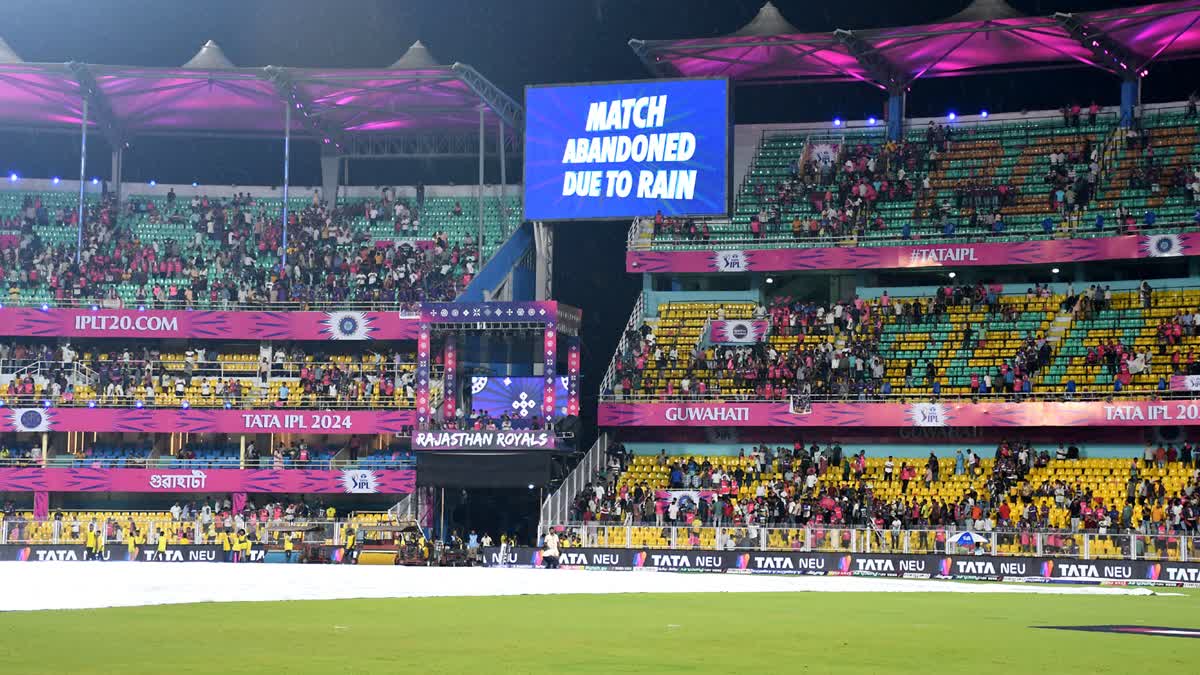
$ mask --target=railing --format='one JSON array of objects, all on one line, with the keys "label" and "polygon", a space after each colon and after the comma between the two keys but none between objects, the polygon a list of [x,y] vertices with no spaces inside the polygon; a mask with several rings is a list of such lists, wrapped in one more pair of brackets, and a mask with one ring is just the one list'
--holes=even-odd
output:
[{"label": "railing", "polygon": [[415,469],[415,459],[410,457],[397,458],[367,455],[355,459],[322,457],[304,460],[294,459],[277,460],[271,456],[261,456],[243,461],[239,456],[204,459],[183,459],[169,455],[155,455],[123,458],[75,456],[68,454],[51,455],[45,458],[39,455],[35,457],[14,457],[0,458],[0,468],[24,468],[29,467],[68,468],[72,467],[118,469],[171,469],[175,470],[236,469],[293,470],[335,470],[368,467],[374,469]]},{"label": "railing", "polygon": [[281,535],[299,533],[300,541],[294,541],[298,550],[300,544],[314,544],[335,545],[340,543],[342,533],[348,522],[317,519],[296,519],[231,521],[229,526],[214,513],[206,519],[200,516],[176,520],[167,515],[157,513],[150,517],[131,511],[129,516],[111,518],[112,530],[93,520],[72,520],[71,513],[64,513],[63,520],[32,521],[21,519],[0,521],[0,544],[53,544],[84,545],[89,527],[94,527],[110,551],[125,551],[130,521],[145,539],[138,547],[143,554],[153,552],[159,532],[163,532],[172,544],[193,543],[216,544],[219,531],[234,531],[240,523],[252,537],[256,548],[264,546],[274,549],[282,548]]},{"label": "railing", "polygon": [[976,394],[944,393],[940,394],[895,392],[886,396],[880,393],[855,395],[814,394],[810,396],[792,395],[780,398],[765,398],[754,393],[736,394],[713,393],[684,395],[678,394],[673,395],[641,393],[601,394],[600,403],[774,403],[788,403],[794,412],[803,412],[805,400],[809,403],[970,403],[1054,402],[1084,402],[1088,401],[1198,399],[1200,392],[1147,389],[1127,389],[1120,392],[1102,391],[1051,392],[1034,390],[1030,393],[1002,393]]},{"label": "railing", "polygon": [[[760,238],[754,238],[747,232],[745,237],[730,238],[726,236],[706,241],[701,239],[651,238],[647,243],[638,239],[632,250],[665,250],[688,249],[716,250],[758,248],[876,248],[886,246],[921,246],[968,245],[989,243],[989,239],[998,236],[1009,236],[1007,232],[996,235],[988,228],[980,226],[977,232],[966,232],[964,228],[958,228],[954,237],[941,236],[904,239],[898,235],[888,236],[869,235],[863,238],[853,236],[827,237],[792,237],[789,223],[783,223],[779,227],[788,231],[772,233],[765,230]],[[1069,239],[1088,239],[1120,236],[1123,225],[1118,223],[1106,223],[1104,230],[1095,231],[1084,221],[1080,221]],[[1137,223],[1137,232],[1190,231],[1200,229],[1194,221],[1158,222],[1153,226]],[[1057,231],[1050,234],[1021,234],[1025,240],[1062,240]],[[731,225],[730,219],[707,220],[711,224]],[[864,242],[869,242],[872,246],[863,246]]]},{"label": "railing", "polygon": [[620,337],[601,384],[600,391],[611,391],[616,382],[617,366],[621,356],[625,352],[627,345],[627,337],[631,331],[640,328],[645,319],[644,315],[645,307],[645,292],[640,292],[638,296]]},{"label": "railing", "polygon": [[601,434],[593,446],[580,460],[571,472],[563,481],[559,488],[545,498],[540,508],[538,538],[554,524],[565,522],[569,517],[576,496],[591,482],[596,479],[598,474],[606,465],[609,442],[607,434]]},{"label": "railing", "polygon": [[[12,407],[60,406],[67,407],[166,407],[170,408],[187,407],[300,407],[309,395],[304,394],[298,382],[301,369],[336,368],[356,378],[377,374],[397,380],[403,372],[415,372],[416,363],[385,361],[379,364],[293,361],[268,363],[209,360],[196,363],[191,374],[192,379],[236,380],[244,387],[238,396],[227,390],[219,394],[214,386],[208,395],[185,392],[183,396],[160,391],[156,385],[154,398],[143,396],[141,386],[135,386],[119,395],[110,395],[99,389],[99,375],[81,362],[34,361],[34,362],[10,360],[0,362],[0,375],[12,368],[15,377],[42,376],[58,368],[75,376],[69,382],[76,385],[87,384],[97,388],[85,396],[77,391],[69,401],[60,396],[56,400],[46,393],[9,395],[0,387],[0,404]],[[380,398],[378,402],[354,400],[341,396],[332,399],[322,389],[312,394],[314,404],[322,408],[396,409],[398,401],[411,407],[414,400],[404,397]],[[128,363],[142,375],[149,375],[157,382],[161,374],[181,376],[186,372],[186,360],[169,358],[148,362],[137,359]],[[287,402],[271,395],[271,385],[285,383],[292,387]],[[441,378],[442,365],[431,368],[431,377]],[[125,365],[122,361],[105,361],[98,364]]]},{"label": "railing", "polygon": [[239,396],[213,394],[209,397],[185,398],[177,401],[172,393],[170,402],[162,393],[151,399],[140,395],[105,396],[98,394],[95,398],[66,400],[60,397],[56,400],[38,395],[22,395],[10,396],[0,393],[0,408],[138,408],[161,409],[241,409],[245,410],[286,409],[333,411],[352,410],[402,410],[413,409],[414,402],[410,399],[351,400],[341,396],[334,398],[314,394],[311,402],[301,393],[293,392],[286,401],[257,392],[244,392]]},{"label": "railing", "polygon": [[44,309],[61,309],[65,308],[101,310],[125,309],[142,311],[161,310],[279,311],[284,312],[307,311],[377,311],[396,312],[403,318],[418,319],[420,315],[419,302],[401,301],[378,302],[349,300],[339,301],[330,300],[267,302],[249,302],[196,300],[192,302],[147,299],[140,303],[110,302],[78,298],[66,298],[44,301],[21,298],[14,302],[7,299],[0,303],[0,307],[32,307]]},{"label": "railing", "polygon": [[1045,556],[1098,560],[1106,559],[1123,560],[1152,559],[1185,562],[1200,557],[1200,536],[1184,531],[1157,533],[1111,528],[1109,532],[1091,531],[1050,530],[946,528],[941,530],[879,529],[846,525],[777,527],[736,525],[698,526],[674,526],[657,522],[634,524],[595,522],[573,522],[564,526],[584,547],[609,548],[828,552],[839,553],[895,553],[941,555]]}]

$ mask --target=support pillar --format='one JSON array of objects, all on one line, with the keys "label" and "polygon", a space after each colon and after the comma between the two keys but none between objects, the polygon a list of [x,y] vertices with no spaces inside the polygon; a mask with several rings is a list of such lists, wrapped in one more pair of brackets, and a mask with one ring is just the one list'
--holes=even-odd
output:
[{"label": "support pillar", "polygon": [[282,243],[281,266],[286,272],[287,264],[288,234],[288,198],[289,184],[290,150],[291,113],[292,103],[288,100],[284,102],[285,108],[285,126],[282,201]]},{"label": "support pillar", "polygon": [[484,150],[485,138],[485,107],[479,107],[478,152],[478,177],[477,200],[477,224],[478,228],[477,243],[479,254],[479,261],[478,270],[482,270],[486,259],[484,255],[484,211],[483,196],[484,190],[485,154]]},{"label": "support pillar", "polygon": [[535,267],[536,295],[535,300],[552,300],[553,262],[553,231],[550,225],[540,221],[533,223],[536,260]]},{"label": "support pillar", "polygon": [[568,378],[567,389],[567,398],[566,411],[567,415],[579,416],[579,382],[581,359],[581,340],[579,336],[568,336],[567,341],[568,348],[567,367]]},{"label": "support pillar", "polygon": [[902,91],[890,93],[887,102],[886,116],[887,118],[887,136],[889,140],[898,141],[903,139],[904,133],[904,119],[906,112],[906,92]]},{"label": "support pillar", "polygon": [[77,215],[77,235],[76,264],[80,266],[83,244],[85,201],[87,139],[88,103],[86,96],[82,104],[81,127],[81,139],[78,210]]},{"label": "support pillar", "polygon": [[122,187],[123,149],[119,147],[112,151],[111,156],[110,183],[110,190],[113,194],[118,205],[121,205]]},{"label": "support pillar", "polygon": [[507,169],[505,143],[505,132],[504,121],[498,118],[497,125],[497,136],[500,171],[500,186],[499,190],[500,200],[500,212],[502,216],[504,235],[507,238],[515,228],[510,228],[511,218],[512,214],[507,210],[506,197]]},{"label": "support pillar", "polygon": [[543,358],[543,379],[544,383],[543,402],[543,419],[549,424],[556,414],[556,394],[555,387],[557,352],[557,332],[555,319],[551,319],[546,322],[544,327]]},{"label": "support pillar", "polygon": [[322,186],[322,197],[332,208],[337,202],[337,196],[339,184],[339,172],[341,165],[341,159],[333,148],[332,144],[323,144],[320,159]]},{"label": "support pillar", "polygon": [[430,375],[430,343],[431,327],[429,323],[422,322],[419,326],[416,380],[416,388],[417,430],[428,429],[431,416],[431,411],[429,403]]},{"label": "support pillar", "polygon": [[452,333],[446,336],[443,354],[443,367],[444,371],[443,386],[443,420],[448,423],[456,418],[456,373],[457,369],[456,336]]},{"label": "support pillar", "polygon": [[1136,77],[1122,80],[1120,91],[1121,104],[1120,105],[1120,127],[1127,128],[1133,126],[1135,121],[1135,110],[1140,104],[1141,82],[1140,78]]}]

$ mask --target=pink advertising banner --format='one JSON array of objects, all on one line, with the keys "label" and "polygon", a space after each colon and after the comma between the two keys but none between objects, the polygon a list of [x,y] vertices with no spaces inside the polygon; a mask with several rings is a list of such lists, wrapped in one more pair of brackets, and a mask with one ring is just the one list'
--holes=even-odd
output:
[{"label": "pink advertising banner", "polygon": [[1134,401],[1108,403],[1101,401],[1073,402],[977,403],[813,403],[808,409],[794,411],[787,402],[773,403],[600,403],[598,415],[599,426],[612,427],[1014,427],[1043,427],[1200,425],[1200,400],[1173,400],[1168,402]]},{"label": "pink advertising banner", "polygon": [[715,344],[754,344],[763,341],[769,332],[770,326],[769,322],[765,320],[712,320],[710,324],[709,341]]},{"label": "pink advertising banner", "polygon": [[201,409],[99,408],[0,408],[0,432],[42,432],[65,431],[177,433],[312,433],[369,435],[398,433],[414,424],[415,412],[411,410],[347,411]]},{"label": "pink advertising banner", "polygon": [[1173,391],[1200,391],[1200,376],[1194,375],[1173,375],[1170,380],[1170,389]]},{"label": "pink advertising banner", "polygon": [[403,316],[397,312],[355,311],[302,311],[296,312],[70,309],[22,307],[2,307],[0,311],[0,336],[103,338],[293,340],[411,340],[416,338],[419,319],[414,316]]},{"label": "pink advertising banner", "polygon": [[1087,239],[1036,240],[1011,243],[995,243],[913,244],[901,246],[875,247],[825,247],[729,250],[627,251],[627,271],[634,273],[693,273],[851,269],[926,268],[985,265],[1043,264],[1160,257],[1177,257],[1190,254],[1200,246],[1200,233],[1183,233],[1102,237]]},{"label": "pink advertising banner", "polygon": [[29,468],[0,468],[0,492],[129,492],[152,493],[283,493],[406,494],[415,491],[415,470],[261,470],[209,469],[199,470],[82,468]]}]

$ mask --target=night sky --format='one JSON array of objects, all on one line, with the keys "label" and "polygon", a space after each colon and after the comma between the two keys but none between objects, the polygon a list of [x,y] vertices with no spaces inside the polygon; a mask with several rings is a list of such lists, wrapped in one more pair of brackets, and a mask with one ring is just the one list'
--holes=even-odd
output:
[{"label": "night sky", "polygon": [[[654,39],[715,36],[737,30],[757,13],[762,0],[323,0],[255,0],[155,1],[5,0],[0,33],[24,60],[42,62],[81,61],[100,64],[176,66],[188,60],[207,39],[216,40],[235,64],[242,66],[379,67],[393,63],[413,41],[420,39],[442,63],[469,63],[519,101],[525,84],[636,79],[649,76],[626,42],[631,38]],[[556,295],[585,309],[585,410],[594,415],[595,390],[641,282],[622,270],[626,222],[569,224],[557,226]],[[1096,70],[1077,68],[1044,73],[922,81],[914,85],[907,104],[910,116],[941,115],[950,109],[1002,111],[1057,107],[1071,99],[1117,104],[1118,81]],[[207,139],[189,141],[142,139],[126,153],[126,180],[271,185],[280,181],[281,142],[236,143]],[[735,93],[737,121],[745,123],[867,117],[881,112],[884,95],[864,84],[744,87]],[[941,19],[964,8],[966,1],[869,1],[825,3],[808,0],[775,0],[783,15],[801,30],[814,32],[917,24]],[[74,175],[78,167],[78,140],[70,136],[0,134],[0,169],[28,176]],[[352,181],[359,184],[475,182],[471,163],[387,165],[357,163]],[[1194,85],[1192,64],[1154,66],[1142,92],[1147,102],[1184,99]],[[1016,10],[1039,15],[1143,4],[1138,2],[1010,0]],[[293,147],[292,181],[298,184],[320,183],[316,147]],[[87,172],[106,177],[109,157],[101,140],[95,140]]]}]

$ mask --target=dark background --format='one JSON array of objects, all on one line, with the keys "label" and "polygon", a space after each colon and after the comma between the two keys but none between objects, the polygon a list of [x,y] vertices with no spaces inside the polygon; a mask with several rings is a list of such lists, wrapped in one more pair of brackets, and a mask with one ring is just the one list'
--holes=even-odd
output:
[{"label": "dark background", "polygon": [[[734,32],[755,16],[762,0],[256,0],[156,1],[6,0],[0,8],[0,34],[26,61],[158,66],[177,66],[189,60],[207,39],[215,40],[238,66],[379,67],[389,65],[419,38],[442,63],[468,63],[519,101],[526,84],[636,79],[649,75],[627,44],[629,38],[656,39],[714,36]],[[555,292],[557,299],[583,308],[583,430],[589,439],[593,431],[597,389],[641,281],[624,271],[623,257],[627,222],[556,225]],[[919,80],[907,100],[909,116],[944,115],[950,108],[960,112],[1056,108],[1072,100],[1112,106],[1119,102],[1118,80],[1096,69],[1077,68],[1027,74]],[[219,184],[277,184],[281,179],[282,142],[135,139],[125,155],[125,180]],[[750,123],[882,116],[884,94],[864,84],[739,87],[735,92],[735,120]],[[921,24],[945,18],[967,6],[966,0],[815,2],[811,0],[775,0],[782,14],[801,30],[811,32]],[[78,139],[72,135],[0,133],[0,170],[33,177],[72,176],[78,171]],[[351,176],[355,184],[474,183],[474,162],[438,162],[356,162]],[[1142,91],[1146,102],[1184,99],[1194,86],[1191,63],[1154,65]],[[1012,7],[1031,15],[1132,6],[1141,2],[1012,0]],[[317,146],[297,142],[292,149],[292,181],[297,184],[320,184]],[[108,176],[108,150],[94,134],[87,173]],[[487,181],[496,182],[498,169],[491,165]]]}]

